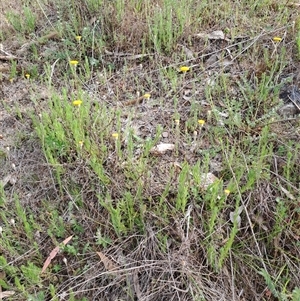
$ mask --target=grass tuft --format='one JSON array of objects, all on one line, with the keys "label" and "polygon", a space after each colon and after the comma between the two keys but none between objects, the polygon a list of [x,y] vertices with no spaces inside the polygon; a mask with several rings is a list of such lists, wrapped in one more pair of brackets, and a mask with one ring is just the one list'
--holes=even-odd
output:
[{"label": "grass tuft", "polygon": [[1,33],[0,95],[2,110],[0,117],[0,300],[9,295],[10,300],[89,300],[93,299],[144,300],[252,300],[299,300],[299,167],[298,116],[284,116],[280,114],[283,103],[279,96],[288,93],[288,87],[299,82],[296,73],[300,54],[299,21],[294,8],[276,1],[249,1],[242,3],[223,1],[118,0],[109,2],[92,0],[58,2],[38,1],[36,5],[17,1],[16,6],[3,1],[0,18],[5,24]]}]

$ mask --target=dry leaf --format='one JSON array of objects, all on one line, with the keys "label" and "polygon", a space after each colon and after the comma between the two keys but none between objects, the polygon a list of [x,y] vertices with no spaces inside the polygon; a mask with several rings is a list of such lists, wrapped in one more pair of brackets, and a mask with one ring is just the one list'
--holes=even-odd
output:
[{"label": "dry leaf", "polygon": [[195,35],[196,37],[209,39],[214,40],[227,40],[227,41],[230,39],[225,38],[225,35],[222,30],[216,30],[218,31],[214,31],[208,34],[206,33],[199,33]]},{"label": "dry leaf", "polygon": [[118,265],[117,265],[105,255],[101,252],[96,252],[100,258],[104,265],[104,266],[107,271],[114,271],[119,270],[119,269]]},{"label": "dry leaf", "polygon": [[296,8],[300,7],[300,3],[288,3],[287,6],[290,7],[294,7]]},{"label": "dry leaf", "polygon": [[178,173],[182,170],[182,169],[181,165],[177,162],[175,162],[177,161],[173,162],[170,164],[174,166],[174,169],[177,174]]},{"label": "dry leaf", "polygon": [[5,292],[0,292],[0,300],[2,300],[2,298],[10,297],[11,296],[15,294],[15,292],[13,291],[3,291]]},{"label": "dry leaf", "polygon": [[220,68],[225,68],[229,66],[234,64],[234,62],[232,60],[228,59],[224,59],[218,62],[218,66],[222,67]]},{"label": "dry leaf", "polygon": [[208,38],[211,39],[225,39],[225,35],[224,35],[223,31],[219,30],[215,31],[214,31],[208,35]]},{"label": "dry leaf", "polygon": [[230,220],[233,224],[235,222],[235,218],[238,226],[239,229],[241,225],[241,219],[240,214],[241,214],[243,210],[243,206],[241,206],[239,207],[238,208],[237,212],[235,211],[230,212]]},{"label": "dry leaf", "polygon": [[169,150],[172,151],[174,150],[175,146],[174,144],[165,143],[161,143],[154,147],[150,150],[150,153],[160,155],[160,154],[164,154],[165,152]]},{"label": "dry leaf", "polygon": [[14,60],[12,59],[17,59],[17,57],[13,56],[4,56],[0,55],[0,60],[7,61]]},{"label": "dry leaf", "polygon": [[189,59],[195,59],[195,58],[192,51],[190,49],[183,45],[179,44],[177,45],[181,46],[186,55],[186,58]]},{"label": "dry leaf", "polygon": [[206,64],[207,66],[214,65],[220,58],[218,54],[214,54],[212,55],[207,59]]},{"label": "dry leaf", "polygon": [[[43,273],[47,268],[51,262],[54,257],[55,259],[55,257],[59,251],[60,249],[60,247],[58,246],[56,247],[52,250],[50,254],[46,260],[43,266],[41,273]],[[62,244],[65,245],[72,239],[73,235],[71,236],[70,236],[63,241]]]},{"label": "dry leaf", "polygon": [[286,195],[289,199],[294,200],[296,199],[289,191],[284,188],[285,187],[280,186],[281,189]]},{"label": "dry leaf", "polygon": [[11,175],[7,175],[2,181],[0,181],[4,188],[7,184],[13,185],[15,184],[17,180],[16,179],[13,175],[9,174]]}]

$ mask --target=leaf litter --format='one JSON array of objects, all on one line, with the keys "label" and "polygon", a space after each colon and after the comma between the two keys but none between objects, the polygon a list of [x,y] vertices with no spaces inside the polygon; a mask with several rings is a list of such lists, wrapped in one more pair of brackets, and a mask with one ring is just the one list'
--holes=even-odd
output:
[{"label": "leaf litter", "polygon": [[[45,272],[45,271],[48,267],[53,259],[54,259],[61,249],[61,248],[62,247],[58,246],[51,251],[48,257],[44,263],[43,267],[41,271],[41,273]],[[73,237],[73,235],[65,239],[62,243],[64,246],[68,244],[69,242]]]}]

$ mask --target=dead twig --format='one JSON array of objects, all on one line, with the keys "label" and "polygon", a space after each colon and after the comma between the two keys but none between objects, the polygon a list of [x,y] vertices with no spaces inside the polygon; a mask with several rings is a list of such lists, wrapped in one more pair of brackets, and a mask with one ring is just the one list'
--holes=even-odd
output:
[{"label": "dead twig", "polygon": [[294,101],[289,95],[288,97],[289,99],[294,105],[298,110],[300,113],[300,108],[296,101]]}]

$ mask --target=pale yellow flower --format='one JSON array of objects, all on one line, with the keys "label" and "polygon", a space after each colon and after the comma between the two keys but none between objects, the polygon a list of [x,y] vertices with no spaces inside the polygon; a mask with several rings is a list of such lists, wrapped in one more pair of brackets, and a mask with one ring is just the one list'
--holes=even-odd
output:
[{"label": "pale yellow flower", "polygon": [[85,141],[80,140],[78,143],[80,147],[82,147],[84,142]]},{"label": "pale yellow flower", "polygon": [[229,189],[225,189],[224,192],[226,195],[227,197],[230,193],[230,190]]},{"label": "pale yellow flower", "polygon": [[205,120],[200,119],[199,121],[198,119],[198,122],[201,127],[205,124]]},{"label": "pale yellow flower", "polygon": [[178,125],[179,125],[180,121],[179,119],[175,119],[175,124]]},{"label": "pale yellow flower", "polygon": [[273,41],[276,42],[281,42],[282,40],[282,38],[278,37],[273,37]]},{"label": "pale yellow flower", "polygon": [[28,73],[26,73],[25,76],[28,80],[30,78],[30,74]]},{"label": "pale yellow flower", "polygon": [[151,95],[150,93],[145,93],[143,96],[143,98],[148,99],[152,96]]},{"label": "pale yellow flower", "polygon": [[82,100],[75,100],[72,102],[73,106],[78,106],[78,107],[82,104]]},{"label": "pale yellow flower", "polygon": [[70,60],[70,65],[75,66],[77,66],[79,62],[76,60]]},{"label": "pale yellow flower", "polygon": [[79,42],[80,42],[82,37],[78,35],[74,38]]},{"label": "pale yellow flower", "polygon": [[112,136],[116,141],[119,137],[119,134],[117,133],[113,133]]},{"label": "pale yellow flower", "polygon": [[181,66],[179,70],[184,73],[190,70],[190,68],[186,66]]}]

